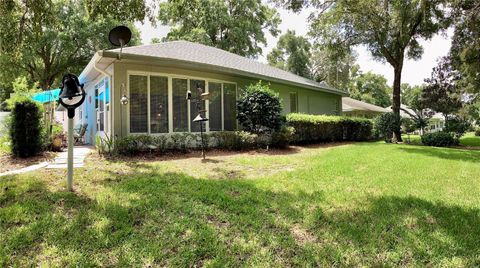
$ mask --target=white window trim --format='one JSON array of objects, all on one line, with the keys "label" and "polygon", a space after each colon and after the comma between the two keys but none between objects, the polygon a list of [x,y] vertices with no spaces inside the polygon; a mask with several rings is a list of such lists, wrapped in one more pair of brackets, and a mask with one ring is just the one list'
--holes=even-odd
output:
[{"label": "white window trim", "polygon": [[[224,131],[224,83],[233,84],[235,85],[235,95],[238,99],[238,83],[231,81],[201,77],[182,75],[171,73],[151,72],[129,70],[127,73],[127,84],[126,93],[129,99],[130,99],[130,75],[147,76],[147,94],[148,98],[147,103],[147,124],[148,122],[147,132],[141,132],[130,133],[130,101],[128,103],[126,110],[127,114],[126,119],[127,135],[141,135],[145,134],[152,135],[160,135],[178,133],[200,133],[198,132],[191,132],[191,128],[190,99],[187,103],[187,108],[188,132],[173,132],[173,79],[187,79],[187,90],[190,90],[190,80],[201,80],[205,81],[205,88],[206,92],[209,92],[208,86],[208,82],[221,83],[221,105],[222,131]],[[168,125],[169,133],[150,133],[150,76],[160,76],[168,78],[168,114],[169,120]],[[209,119],[209,103],[207,99],[206,103],[207,117]],[[205,132],[210,132],[208,120],[205,128]],[[238,121],[234,124],[238,127]]]}]

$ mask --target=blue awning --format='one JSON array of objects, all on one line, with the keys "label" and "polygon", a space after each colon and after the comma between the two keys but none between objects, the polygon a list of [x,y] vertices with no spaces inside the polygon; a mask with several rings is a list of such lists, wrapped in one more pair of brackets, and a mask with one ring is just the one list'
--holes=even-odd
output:
[{"label": "blue awning", "polygon": [[53,102],[51,101],[56,101],[59,99],[60,89],[52,89],[54,90],[43,91],[35,94],[32,99],[39,102],[44,103]]}]

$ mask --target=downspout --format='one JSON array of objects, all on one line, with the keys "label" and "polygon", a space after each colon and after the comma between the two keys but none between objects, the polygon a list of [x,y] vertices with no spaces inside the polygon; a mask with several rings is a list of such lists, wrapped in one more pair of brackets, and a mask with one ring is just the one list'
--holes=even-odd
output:
[{"label": "downspout", "polygon": [[[95,70],[108,77],[108,78],[110,82],[110,113],[109,117],[110,121],[110,138],[115,136],[114,135],[114,128],[113,126],[114,122],[113,118],[114,104],[114,86],[112,76],[112,74],[107,73],[106,70],[102,69],[98,66],[97,65],[102,57],[103,55],[103,51],[101,52],[97,52],[100,56],[98,60],[94,62],[93,67]],[[112,64],[116,61],[114,61],[110,64]]]}]

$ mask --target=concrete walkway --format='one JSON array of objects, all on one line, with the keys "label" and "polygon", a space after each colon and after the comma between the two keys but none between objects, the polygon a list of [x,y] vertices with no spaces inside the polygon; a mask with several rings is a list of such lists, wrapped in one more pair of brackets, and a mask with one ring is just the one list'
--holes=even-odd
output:
[{"label": "concrete walkway", "polygon": [[46,167],[49,163],[47,162],[41,162],[41,163],[25,167],[20,169],[8,171],[3,173],[0,173],[0,176],[14,175],[28,172],[36,170],[42,168]]},{"label": "concrete walkway", "polygon": [[[93,151],[93,147],[81,146],[76,146],[75,145],[73,154],[74,154],[73,164],[74,168],[84,167],[84,161],[86,157],[89,153]],[[48,169],[67,169],[67,160],[68,154],[66,151],[58,154],[56,158],[50,163],[45,167]]]}]

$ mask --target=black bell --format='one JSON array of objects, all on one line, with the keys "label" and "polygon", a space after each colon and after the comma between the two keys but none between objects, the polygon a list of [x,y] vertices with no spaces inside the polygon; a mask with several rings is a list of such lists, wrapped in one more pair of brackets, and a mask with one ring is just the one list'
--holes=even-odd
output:
[{"label": "black bell", "polygon": [[62,99],[71,99],[75,97],[82,96],[83,92],[82,91],[82,87],[79,82],[78,78],[74,75],[70,74],[67,74],[63,77],[62,82],[61,91],[62,91],[59,97]]}]

